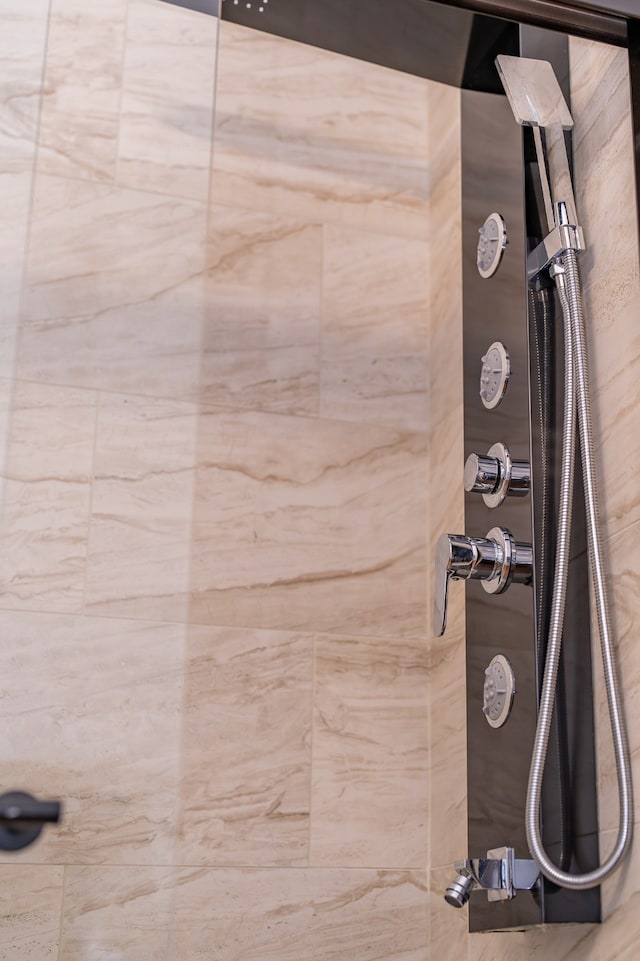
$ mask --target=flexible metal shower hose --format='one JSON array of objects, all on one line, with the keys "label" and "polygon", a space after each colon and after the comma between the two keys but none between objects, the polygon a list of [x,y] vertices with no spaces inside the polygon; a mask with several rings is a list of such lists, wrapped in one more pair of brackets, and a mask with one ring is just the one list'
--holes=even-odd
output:
[{"label": "flexible metal shower hose", "polygon": [[[565,345],[565,387],[558,527],[554,585],[545,668],[526,800],[526,834],[531,855],[546,878],[561,887],[578,890],[596,887],[618,867],[630,848],[633,832],[633,797],[630,756],[611,629],[601,545],[584,317],[580,280],[576,252],[571,250],[562,255],[562,264],[555,267],[555,281],[562,307]],[[616,843],[610,856],[594,870],[580,874],[573,874],[556,867],[543,847],[539,814],[543,775],[551,726],[561,649],[568,574],[573,494],[576,407],[581,446],[589,552],[589,568],[595,601],[616,767],[619,798],[619,825]]]}]

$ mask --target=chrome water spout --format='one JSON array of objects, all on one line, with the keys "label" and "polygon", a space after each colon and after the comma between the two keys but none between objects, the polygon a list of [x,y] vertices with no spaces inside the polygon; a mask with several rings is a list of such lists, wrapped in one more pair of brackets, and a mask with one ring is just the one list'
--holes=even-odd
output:
[{"label": "chrome water spout", "polygon": [[488,901],[501,901],[514,899],[518,890],[532,890],[539,885],[539,870],[532,860],[516,859],[514,849],[509,847],[488,850],[486,858],[460,860],[454,864],[454,869],[457,873],[457,877],[446,889],[444,897],[446,902],[455,908],[461,908],[467,903],[472,891],[477,888],[487,890]]}]

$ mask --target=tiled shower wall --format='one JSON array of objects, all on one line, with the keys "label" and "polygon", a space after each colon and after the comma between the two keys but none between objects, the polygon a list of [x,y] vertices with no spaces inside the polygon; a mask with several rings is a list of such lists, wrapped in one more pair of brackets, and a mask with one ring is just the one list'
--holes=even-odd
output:
[{"label": "tiled shower wall", "polygon": [[[640,303],[637,215],[626,52],[582,40],[570,41],[577,206],[589,248],[581,257],[592,373],[592,386],[605,552],[636,784],[636,821],[640,817],[639,768],[640,735],[638,621],[640,614],[640,501],[637,468],[640,458]],[[431,643],[430,958],[440,961],[524,961],[532,958],[559,961],[631,961],[636,958],[640,926],[637,905],[640,894],[640,873],[637,853],[603,889],[604,924],[596,926],[571,925],[514,933],[468,935],[466,912],[447,907],[442,896],[454,860],[466,855],[466,728],[463,596],[460,590],[451,594],[447,635]],[[460,264],[459,221],[439,229],[438,211],[453,210],[460,190],[458,143],[459,93],[450,89],[435,99],[430,91],[430,124],[432,195],[431,220],[435,243],[431,263],[433,282],[430,318],[431,367],[430,456],[430,552],[442,530],[463,530],[464,514],[462,487],[450,479],[460,477],[463,460],[462,424]],[[604,691],[600,675],[597,679],[601,853],[607,856],[613,847],[617,817],[616,785]]]},{"label": "tiled shower wall", "polygon": [[0,858],[0,958],[12,961],[177,961],[424,960],[427,942],[428,784],[427,512],[429,155],[427,82],[222,23],[154,0],[51,0],[50,5],[1,0],[0,9],[16,27],[4,59],[0,173],[14,204],[3,263],[2,338],[16,347],[3,352],[3,412],[7,419],[0,610],[3,639],[1,786],[65,799],[65,820],[29,850]]}]

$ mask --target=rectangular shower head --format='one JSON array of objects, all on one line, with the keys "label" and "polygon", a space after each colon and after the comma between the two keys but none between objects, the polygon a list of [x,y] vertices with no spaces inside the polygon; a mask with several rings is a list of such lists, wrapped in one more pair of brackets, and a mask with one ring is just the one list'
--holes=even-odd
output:
[{"label": "rectangular shower head", "polygon": [[546,61],[501,55],[496,58],[496,65],[510,105],[518,124],[546,128],[557,124],[566,130],[573,128],[573,120],[557,79],[550,63]]}]

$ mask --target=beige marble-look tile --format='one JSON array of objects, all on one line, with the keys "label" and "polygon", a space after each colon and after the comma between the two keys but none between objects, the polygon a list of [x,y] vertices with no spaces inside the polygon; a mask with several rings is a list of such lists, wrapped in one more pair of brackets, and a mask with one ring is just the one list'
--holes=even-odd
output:
[{"label": "beige marble-look tile", "polygon": [[96,414],[96,392],[17,382],[14,389],[1,392],[5,401],[11,405],[10,415],[4,419],[7,435],[3,512],[3,550],[0,556],[0,609],[78,611],[82,608],[90,501],[93,448]]},{"label": "beige marble-look tile", "polygon": [[[609,606],[625,716],[627,724],[635,785],[640,784],[640,653],[637,646],[637,626],[640,607],[640,521],[610,538],[603,544],[603,549],[609,599]],[[596,751],[599,779],[599,822],[601,830],[614,829],[618,823],[618,795],[615,762],[601,660],[597,624],[592,627],[592,647],[594,662],[594,683],[596,710]],[[636,788],[635,805],[636,818],[640,816],[640,799]]]},{"label": "beige marble-look tile", "polygon": [[175,934],[171,954],[172,961],[310,961],[337,961],[347,956],[352,961],[425,961],[427,940],[426,873],[331,870],[286,870],[183,872],[179,880],[175,909]]},{"label": "beige marble-look tile", "polygon": [[171,4],[158,4],[156,0],[129,0],[118,153],[117,178],[119,183],[158,191],[180,197],[190,197],[205,200],[208,194],[214,102],[214,87],[218,20]]},{"label": "beige marble-look tile", "polygon": [[425,510],[425,437],[372,427],[253,412],[235,413],[143,398],[112,397],[101,405],[97,442],[92,522],[87,579],[87,605],[95,612],[227,626],[374,634],[424,636],[424,572],[425,530],[419,521]]},{"label": "beige marble-look tile", "polygon": [[213,201],[334,222],[408,236],[428,237],[426,210],[428,176],[425,95],[426,81],[391,70],[222,21],[220,28],[219,62],[212,181]]},{"label": "beige marble-look tile", "polygon": [[245,870],[219,869],[176,870],[104,867],[68,868],[61,955],[67,961],[85,961],[89,958],[130,958],[139,961],[336,961],[347,954],[354,961],[424,961],[427,941],[426,878],[423,873],[369,871],[282,869]]},{"label": "beige marble-look tile", "polygon": [[[602,904],[603,924],[593,932],[593,940],[595,944],[594,956],[600,961],[609,961],[614,958],[618,961],[632,961],[637,955],[637,948],[640,937],[640,875],[638,858],[634,856],[633,847],[623,866],[604,883],[602,890]],[[601,856],[609,853],[614,848],[616,831],[603,832],[600,840]],[[636,822],[636,836],[638,830]]]},{"label": "beige marble-look tile", "polygon": [[179,787],[184,627],[123,620],[47,614],[2,613],[4,663],[3,715],[7,729],[0,766],[0,784],[21,786],[38,796],[63,800],[63,819],[59,826],[47,827],[36,844],[15,855],[1,854],[0,860],[77,864],[96,863],[171,864]]},{"label": "beige marble-look tile", "polygon": [[[20,320],[20,307],[25,261],[25,248],[29,225],[29,206],[31,194],[32,168],[26,163],[23,172],[5,172],[0,169],[0,208],[3,212],[0,228],[0,335],[4,338],[5,329],[16,330]],[[3,352],[2,359],[3,374],[6,366],[6,356]]]},{"label": "beige marble-look tile", "polygon": [[0,35],[0,164],[1,173],[14,172],[21,173],[32,168],[38,136],[38,127],[42,86],[42,75],[47,38],[47,31],[50,0],[30,0],[29,4],[21,0],[0,0],[0,16],[2,24]]},{"label": "beige marble-look tile", "polygon": [[158,868],[134,866],[117,867],[107,865],[87,867],[73,866],[67,868],[62,923],[60,957],[67,961],[156,961],[175,961],[168,951],[169,933],[172,921],[172,906],[174,898],[175,871],[170,868]]},{"label": "beige marble-look tile", "polygon": [[189,606],[194,475],[197,445],[198,409],[192,404],[119,395],[101,395],[96,441],[96,452],[86,589],[86,609],[95,613],[184,622],[187,618]]},{"label": "beige marble-look tile", "polygon": [[430,269],[434,282],[430,288],[430,322],[429,519],[429,611],[431,740],[430,745],[430,864],[433,869],[453,863],[467,848],[466,757],[466,690],[464,589],[458,584],[450,587],[446,633],[439,639],[431,632],[435,547],[442,532],[464,530],[464,496],[462,487],[463,447],[462,313],[462,263],[460,105],[460,91],[437,84],[429,84],[428,92],[431,183],[429,213],[432,230]]},{"label": "beige marble-look tile", "polygon": [[585,306],[592,375],[591,380],[601,488],[601,513],[605,529],[610,535],[640,519],[640,500],[635,468],[640,456],[640,332],[638,321],[640,306],[640,281],[633,149],[627,53],[623,50],[577,39],[571,40],[572,107],[575,120],[574,143],[576,190],[579,215],[586,234],[587,249],[581,258]]},{"label": "beige marble-look tile", "polygon": [[188,638],[182,744],[181,808],[176,863],[220,865],[306,865],[308,860],[313,639],[311,635],[226,629],[190,628]]},{"label": "beige marble-look tile", "polygon": [[233,414],[210,412],[200,418],[198,468],[194,500],[190,621],[198,623],[374,635],[425,637],[425,507],[426,446],[424,435],[397,432],[390,429],[259,413]]},{"label": "beige marble-look tile", "polygon": [[388,425],[423,431],[427,429],[428,405],[429,242],[325,226],[321,386],[321,415]]},{"label": "beige marble-look tile", "polygon": [[450,597],[449,602],[447,631],[443,638],[431,639],[430,688],[430,724],[431,732],[429,756],[429,804],[430,862],[433,867],[449,865],[465,855],[468,849],[467,836],[467,788],[466,675],[464,614],[464,596],[460,591]]},{"label": "beige marble-look tile", "polygon": [[3,864],[0,868],[0,960],[5,961],[58,961],[60,922],[64,869],[58,866]]},{"label": "beige marble-look tile", "polygon": [[18,372],[25,379],[163,396],[183,396],[192,390],[198,375],[203,303],[204,244],[206,227],[206,206],[110,185],[43,176],[37,179],[30,240]]},{"label": "beige marble-look tile", "polygon": [[95,4],[88,4],[82,0],[51,0],[51,7],[44,82],[44,96],[39,139],[38,170],[43,173],[100,181],[113,181],[115,174],[127,0],[108,0]]},{"label": "beige marble-look tile", "polygon": [[444,890],[452,879],[451,865],[430,870],[428,874],[429,882],[428,902],[429,924],[429,949],[426,957],[431,961],[467,961],[468,947],[468,913],[466,909],[455,910],[444,901]]},{"label": "beige marble-look tile", "polygon": [[316,643],[311,840],[311,865],[320,866],[426,868],[428,858],[428,651],[424,640],[364,639],[318,637]]},{"label": "beige marble-look tile", "polygon": [[198,399],[230,407],[248,408],[313,415],[318,411],[320,308],[322,284],[322,227],[276,215],[214,205],[210,212],[200,377],[197,385]]},{"label": "beige marble-look tile", "polygon": [[0,327],[15,327],[19,322],[19,309],[29,218],[29,209],[38,133],[38,121],[42,89],[42,73],[46,42],[49,0],[34,0],[27,4],[20,0],[0,0],[0,115],[0,208],[2,212],[0,223]]}]

